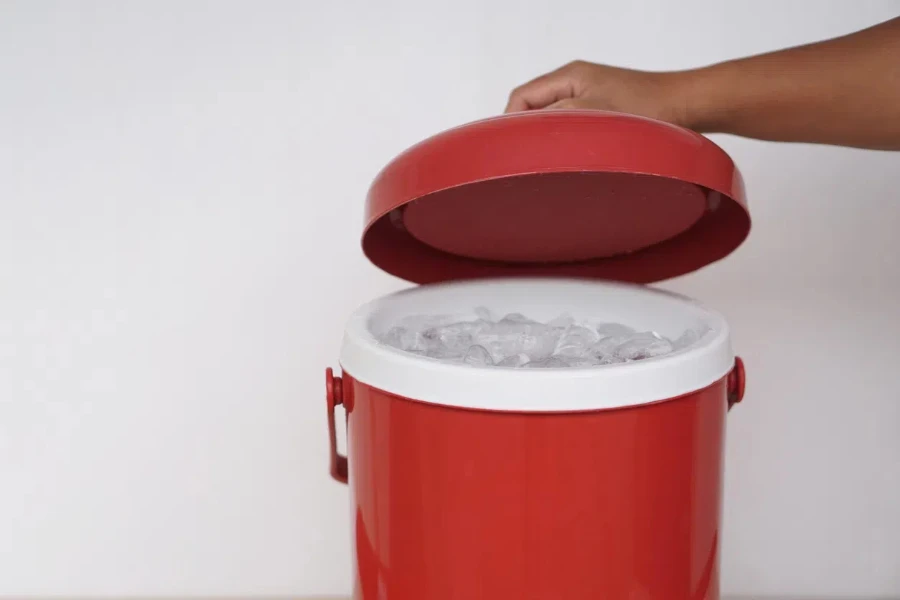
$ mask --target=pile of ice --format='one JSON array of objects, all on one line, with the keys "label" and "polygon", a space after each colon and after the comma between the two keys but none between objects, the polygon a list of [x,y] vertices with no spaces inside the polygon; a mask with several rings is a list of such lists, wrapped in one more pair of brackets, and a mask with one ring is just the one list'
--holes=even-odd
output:
[{"label": "pile of ice", "polygon": [[443,316],[413,316],[405,318],[377,338],[380,343],[414,354],[444,361],[471,365],[522,368],[552,368],[585,367],[631,362],[665,355],[689,346],[698,341],[705,331],[692,328],[673,341],[653,331],[639,331],[621,324],[578,321],[565,314],[544,324],[513,312],[496,320],[488,309],[480,308],[475,311],[476,319],[463,321]]}]

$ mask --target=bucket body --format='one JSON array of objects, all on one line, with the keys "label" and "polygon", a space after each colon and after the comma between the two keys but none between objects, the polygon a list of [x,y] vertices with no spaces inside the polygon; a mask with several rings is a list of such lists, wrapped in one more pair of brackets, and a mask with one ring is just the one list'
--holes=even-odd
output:
[{"label": "bucket body", "polygon": [[584,599],[718,600],[719,596],[719,555],[724,423],[727,408],[725,380],[685,397],[649,405],[584,413],[539,414],[492,412],[437,406],[397,397],[344,377],[344,402],[348,407],[349,480],[353,491],[354,547],[356,563],[355,599],[421,600]]},{"label": "bucket body", "polygon": [[[594,283],[511,280],[428,286],[383,299],[360,309],[347,326],[342,356],[343,377],[328,376],[328,403],[332,449],[332,475],[350,484],[355,568],[354,600],[443,600],[548,599],[719,600],[719,558],[725,422],[728,409],[743,394],[743,367],[731,353],[727,327],[721,317],[683,298],[643,288]],[[601,307],[617,321],[673,334],[682,328],[701,321],[710,330],[693,348],[676,354],[625,365],[579,369],[524,370],[447,365],[377,345],[372,334],[399,314],[427,314],[461,304],[467,298],[476,307],[492,299],[501,309],[543,317],[562,309],[578,316]],[[337,455],[334,430],[335,406],[342,404],[347,414],[348,457]]]}]

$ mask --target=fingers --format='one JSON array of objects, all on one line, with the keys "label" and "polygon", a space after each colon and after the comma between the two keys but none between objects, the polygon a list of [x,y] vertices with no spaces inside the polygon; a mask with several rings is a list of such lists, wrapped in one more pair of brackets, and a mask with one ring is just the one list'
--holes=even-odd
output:
[{"label": "fingers", "polygon": [[578,98],[564,98],[544,107],[548,109],[592,109],[596,108],[595,103],[588,99]]},{"label": "fingers", "polygon": [[515,89],[511,94],[505,112],[513,112],[545,108],[563,100],[574,98],[576,94],[576,82],[573,76],[574,70],[570,64],[562,68],[537,78]]}]

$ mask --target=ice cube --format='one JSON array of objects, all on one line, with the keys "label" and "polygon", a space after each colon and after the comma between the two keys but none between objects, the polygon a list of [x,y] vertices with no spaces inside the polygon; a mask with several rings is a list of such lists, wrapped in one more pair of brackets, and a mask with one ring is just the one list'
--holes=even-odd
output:
[{"label": "ice cube", "polygon": [[524,354],[514,354],[516,355],[509,356],[496,363],[497,366],[504,367],[509,367],[516,368],[521,367],[529,362],[529,357]]},{"label": "ice cube", "polygon": [[478,343],[486,348],[497,363],[510,356],[525,354],[532,357],[546,357],[551,355],[555,346],[555,339],[550,339],[524,334],[511,334],[513,335],[489,336],[479,336]]},{"label": "ice cube", "polygon": [[398,349],[410,352],[420,352],[425,350],[424,342],[418,332],[401,326],[393,327],[380,339],[381,343],[391,346]]},{"label": "ice cube", "polygon": [[532,358],[544,358],[552,354],[556,346],[560,333],[559,329],[524,318],[512,317],[508,315],[496,323],[489,323],[478,331],[474,338],[474,343],[481,345],[488,349],[495,362],[501,362],[504,358],[517,354],[526,354]]},{"label": "ice cube", "polygon": [[631,337],[616,347],[614,353],[616,357],[629,361],[645,359],[665,355],[673,351],[672,343],[655,332],[642,332]]},{"label": "ice cube", "polygon": [[552,327],[565,328],[570,326],[574,324],[575,320],[572,316],[567,313],[564,313],[546,324]]},{"label": "ice cube", "polygon": [[523,365],[526,368],[565,368],[569,366],[564,360],[558,357],[550,357],[542,359],[533,360]]},{"label": "ice cube", "polygon": [[427,350],[434,352],[443,352],[449,355],[456,355],[463,356],[470,347],[476,343],[475,339],[478,332],[485,327],[485,323],[479,320],[471,322],[461,322],[430,328],[424,331],[422,335]]},{"label": "ice cube", "polygon": [[478,319],[488,322],[493,321],[493,313],[487,308],[482,306],[474,309],[474,313]]},{"label": "ice cube", "polygon": [[621,364],[629,361],[626,360],[613,355],[609,355],[599,359],[597,365],[601,366],[606,365]]},{"label": "ice cube", "polygon": [[469,348],[464,357],[463,362],[473,366],[489,366],[493,365],[493,361],[489,352],[482,346],[475,345]]},{"label": "ice cube", "polygon": [[603,323],[596,326],[596,330],[600,337],[629,337],[634,335],[638,332],[632,328],[618,323]]},{"label": "ice cube", "polygon": [[508,323],[523,324],[527,323],[530,324],[536,324],[537,322],[530,319],[519,313],[509,313],[502,318],[498,324]]},{"label": "ice cube", "polygon": [[586,355],[584,356],[553,356],[563,362],[567,367],[576,368],[590,367],[600,364],[600,361],[591,355]]},{"label": "ice cube", "polygon": [[575,325],[569,325],[563,332],[558,341],[553,355],[560,355],[586,358],[591,355],[590,349],[599,339],[598,333],[594,330],[585,326]]},{"label": "ice cube", "polygon": [[617,348],[623,343],[629,339],[629,337],[624,337],[612,336],[610,337],[604,337],[593,344],[589,349],[589,354],[602,361],[604,359],[613,356]]}]

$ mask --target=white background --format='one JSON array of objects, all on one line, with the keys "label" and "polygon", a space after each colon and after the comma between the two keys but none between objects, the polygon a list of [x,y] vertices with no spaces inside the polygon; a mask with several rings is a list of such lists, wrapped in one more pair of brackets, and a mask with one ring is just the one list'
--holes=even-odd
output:
[{"label": "white background", "polygon": [[[0,594],[294,594],[350,590],[348,491],[328,479],[322,371],[336,362],[343,320],[358,303],[404,286],[367,263],[358,247],[364,194],[377,170],[404,147],[442,129],[502,111],[510,87],[574,57],[648,69],[683,68],[841,34],[900,13],[897,1],[867,2],[497,2],[356,2],[2,2],[0,17]],[[729,419],[723,586],[730,592],[900,596],[900,155],[718,138],[744,171],[754,219],[750,240],[727,260],[667,286],[702,299],[728,315],[749,374],[748,396]]]}]

